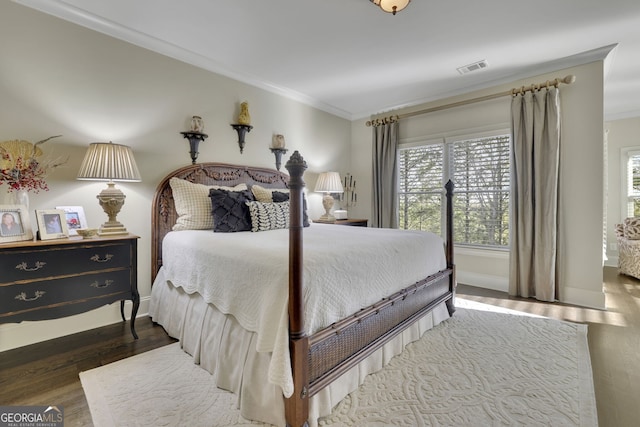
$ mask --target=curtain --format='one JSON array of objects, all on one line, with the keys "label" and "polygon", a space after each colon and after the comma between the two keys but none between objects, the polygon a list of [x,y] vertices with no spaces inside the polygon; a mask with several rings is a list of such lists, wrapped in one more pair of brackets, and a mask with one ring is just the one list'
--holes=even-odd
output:
[{"label": "curtain", "polygon": [[382,228],[397,228],[397,158],[398,136],[398,122],[392,122],[373,127],[372,137],[373,153],[373,164],[372,171],[373,175],[372,214],[372,226]]},{"label": "curtain", "polygon": [[559,89],[552,88],[513,97],[511,106],[512,128],[512,177],[511,186],[512,214],[509,293],[516,296],[531,297],[544,301],[555,301],[558,296],[557,282],[558,228],[558,200],[560,149],[560,112]]}]

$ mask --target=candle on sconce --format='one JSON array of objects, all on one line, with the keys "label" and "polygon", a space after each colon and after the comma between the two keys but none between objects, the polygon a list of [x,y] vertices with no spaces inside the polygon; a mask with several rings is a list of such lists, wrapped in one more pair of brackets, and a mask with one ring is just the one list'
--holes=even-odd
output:
[{"label": "candle on sconce", "polygon": [[279,134],[274,134],[272,140],[272,148],[280,149],[284,149],[285,147],[285,138],[283,135]]}]

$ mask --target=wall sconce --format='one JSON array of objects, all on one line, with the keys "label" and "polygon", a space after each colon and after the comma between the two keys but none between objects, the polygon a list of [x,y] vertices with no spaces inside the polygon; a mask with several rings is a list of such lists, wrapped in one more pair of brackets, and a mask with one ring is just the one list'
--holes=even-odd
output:
[{"label": "wall sconce", "polygon": [[237,124],[230,124],[236,131],[238,135],[238,142],[240,149],[241,155],[244,149],[245,143],[245,139],[246,133],[250,132],[253,127],[250,124],[251,118],[248,109],[248,103],[243,101],[240,105],[241,109],[237,119]]},{"label": "wall sconce", "polygon": [[200,132],[192,131],[186,131],[184,132],[180,132],[183,136],[185,138],[189,140],[190,148],[190,154],[192,161],[192,165],[195,165],[199,153],[198,151],[199,143],[209,137],[208,135]]},{"label": "wall sconce", "polygon": [[231,125],[236,131],[238,135],[238,144],[240,149],[240,153],[242,154],[244,149],[245,143],[245,137],[246,133],[250,132],[253,127],[254,126],[242,124],[231,124]]},{"label": "wall sconce", "polygon": [[114,181],[137,182],[142,180],[130,147],[110,142],[108,143],[93,143],[89,146],[77,176],[77,180],[103,180],[108,181],[108,188],[104,189],[97,197],[100,205],[108,216],[108,220],[99,228],[99,235],[107,235],[128,234],[127,230],[116,218],[124,203],[126,197],[121,190],[115,187]]},{"label": "wall sconce", "polygon": [[288,151],[288,149],[284,148],[278,148],[270,147],[271,152],[274,153],[275,157],[275,162],[276,168],[279,172],[281,165],[282,155]]},{"label": "wall sconce", "polygon": [[272,144],[270,147],[271,152],[275,154],[275,160],[276,168],[279,172],[281,165],[282,155],[288,151],[285,147],[285,140],[284,136],[280,134],[273,135]]},{"label": "wall sconce", "polygon": [[338,172],[322,172],[318,178],[314,191],[324,193],[323,200],[323,206],[326,212],[316,221],[319,222],[334,223],[336,219],[330,212],[334,204],[334,199],[331,193],[343,193],[344,190],[341,181],[340,176]]}]

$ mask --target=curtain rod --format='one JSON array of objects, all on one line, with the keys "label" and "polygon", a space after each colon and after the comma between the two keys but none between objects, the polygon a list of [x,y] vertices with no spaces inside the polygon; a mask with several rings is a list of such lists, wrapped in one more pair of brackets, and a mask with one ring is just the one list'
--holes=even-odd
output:
[{"label": "curtain rod", "polygon": [[399,115],[394,115],[371,120],[366,122],[366,127],[374,126],[374,127],[393,122],[410,117],[470,104],[489,100],[505,96],[515,96],[519,94],[524,94],[525,92],[538,90],[552,86],[558,87],[560,83],[568,84],[572,84],[576,79],[575,75],[568,75],[563,78],[558,78],[537,84],[532,84],[528,86],[523,86],[519,88],[513,88],[510,90],[471,99],[443,105],[426,109],[416,111]]}]

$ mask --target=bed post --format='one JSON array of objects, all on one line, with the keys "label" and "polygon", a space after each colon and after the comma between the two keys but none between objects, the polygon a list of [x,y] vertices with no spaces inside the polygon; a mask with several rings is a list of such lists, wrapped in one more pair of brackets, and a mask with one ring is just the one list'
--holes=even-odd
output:
[{"label": "bed post", "polygon": [[453,193],[455,185],[450,179],[445,185],[446,193],[446,256],[447,268],[452,270],[450,277],[449,289],[452,294],[451,299],[447,300],[446,304],[449,314],[452,315],[455,311],[455,292],[457,283],[456,281],[454,257],[454,234],[453,230],[454,226],[453,221]]},{"label": "bed post", "polygon": [[303,196],[302,191],[305,184],[302,176],[308,166],[298,151],[295,151],[284,167],[289,171],[290,207],[289,249],[289,299],[288,303],[289,325],[289,344],[293,374],[294,390],[292,396],[285,399],[285,417],[288,426],[295,427],[306,426],[309,412],[308,381],[308,356],[309,342],[304,330],[303,293],[303,248],[302,241],[303,219]]}]

